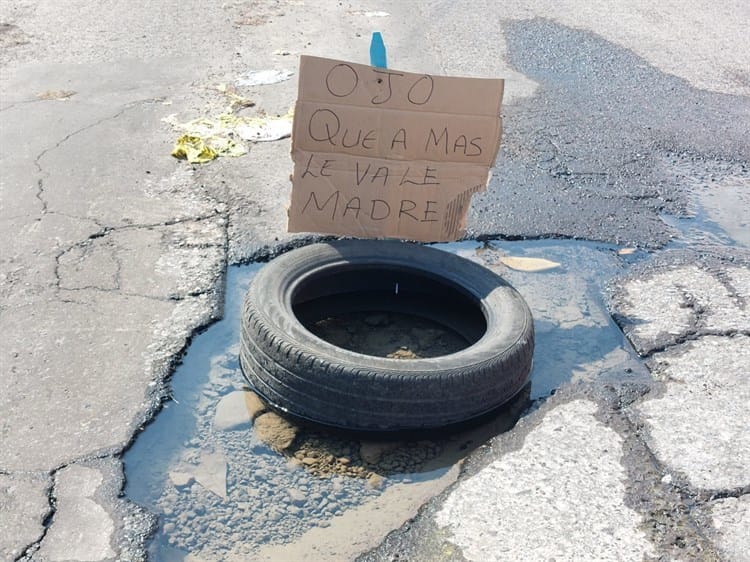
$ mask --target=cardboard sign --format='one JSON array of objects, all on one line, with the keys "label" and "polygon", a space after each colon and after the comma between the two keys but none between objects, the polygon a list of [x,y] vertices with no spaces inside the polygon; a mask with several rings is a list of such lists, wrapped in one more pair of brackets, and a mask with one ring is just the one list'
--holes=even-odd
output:
[{"label": "cardboard sign", "polygon": [[415,74],[322,58],[301,56],[298,100],[296,105],[292,141],[292,156],[295,164],[288,228],[289,232],[315,232],[371,238],[396,238],[428,242],[457,240],[463,233],[471,195],[485,189],[499,146],[502,128],[499,114],[504,80],[449,77]]}]

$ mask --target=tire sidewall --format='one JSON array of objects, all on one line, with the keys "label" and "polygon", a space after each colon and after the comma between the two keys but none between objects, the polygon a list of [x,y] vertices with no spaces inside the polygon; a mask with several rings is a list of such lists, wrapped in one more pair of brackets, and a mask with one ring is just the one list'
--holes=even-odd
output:
[{"label": "tire sidewall", "polygon": [[[353,240],[311,245],[283,255],[267,265],[257,274],[248,292],[247,299],[262,317],[267,328],[276,331],[275,336],[323,362],[341,365],[352,370],[363,369],[404,375],[438,377],[480,368],[482,364],[500,355],[510,353],[517,347],[533,344],[533,329],[530,310],[519,293],[500,277],[482,266],[450,253],[420,245],[391,241],[371,241]],[[487,325],[485,333],[476,343],[453,354],[424,359],[402,360],[371,356],[340,348],[312,334],[294,314],[292,298],[296,288],[308,279],[336,268],[378,263],[386,267],[401,267],[419,272],[437,276],[470,294],[482,309]]]}]

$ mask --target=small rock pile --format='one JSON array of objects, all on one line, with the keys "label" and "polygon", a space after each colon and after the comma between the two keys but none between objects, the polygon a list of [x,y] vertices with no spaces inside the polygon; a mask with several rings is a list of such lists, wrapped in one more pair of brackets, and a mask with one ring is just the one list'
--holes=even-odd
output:
[{"label": "small rock pile", "polygon": [[424,440],[415,442],[393,441],[360,441],[353,438],[336,437],[317,430],[297,425],[275,413],[265,410],[254,419],[254,433],[259,440],[289,459],[289,464],[295,467],[300,467],[317,476],[325,478],[335,475],[366,479],[372,486],[377,487],[383,483],[383,477],[392,474],[418,472],[426,462],[435,458],[441,453],[441,447],[432,441]]}]

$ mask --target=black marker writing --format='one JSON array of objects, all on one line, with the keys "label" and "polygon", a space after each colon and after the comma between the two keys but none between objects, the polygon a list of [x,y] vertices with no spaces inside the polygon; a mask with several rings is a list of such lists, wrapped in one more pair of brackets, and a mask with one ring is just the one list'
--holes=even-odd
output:
[{"label": "black marker writing", "polygon": [[434,79],[429,75],[424,75],[415,82],[408,91],[407,98],[412,104],[419,105],[425,105],[430,99],[434,90]]},{"label": "black marker writing", "polygon": [[345,63],[341,63],[334,66],[328,73],[325,81],[328,92],[337,97],[345,97],[353,93],[357,86],[359,81],[358,75],[353,67]]}]

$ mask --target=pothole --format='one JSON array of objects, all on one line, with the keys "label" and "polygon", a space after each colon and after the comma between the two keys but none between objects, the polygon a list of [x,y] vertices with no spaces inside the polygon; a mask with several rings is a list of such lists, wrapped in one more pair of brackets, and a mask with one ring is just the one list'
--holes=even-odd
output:
[{"label": "pothole", "polygon": [[[462,458],[494,436],[511,428],[531,399],[545,397],[569,379],[634,378],[648,376],[608,314],[601,295],[604,283],[640,256],[637,252],[618,253],[618,248],[602,244],[556,241],[482,243],[473,241],[436,246],[492,268],[519,290],[535,316],[536,346],[531,385],[506,408],[482,424],[446,435],[443,431],[385,441],[296,424],[267,409],[244,383],[238,363],[241,304],[249,283],[262,264],[233,267],[228,272],[225,318],[195,338],[172,379],[172,398],[124,456],[128,497],[160,516],[160,525],[149,550],[153,560],[296,559],[313,548],[317,559],[346,560],[379,543],[387,533],[414,515],[422,503],[454,481]],[[334,345],[370,354],[406,359],[451,354],[471,343],[440,322],[376,309],[314,319],[307,328]]]}]

